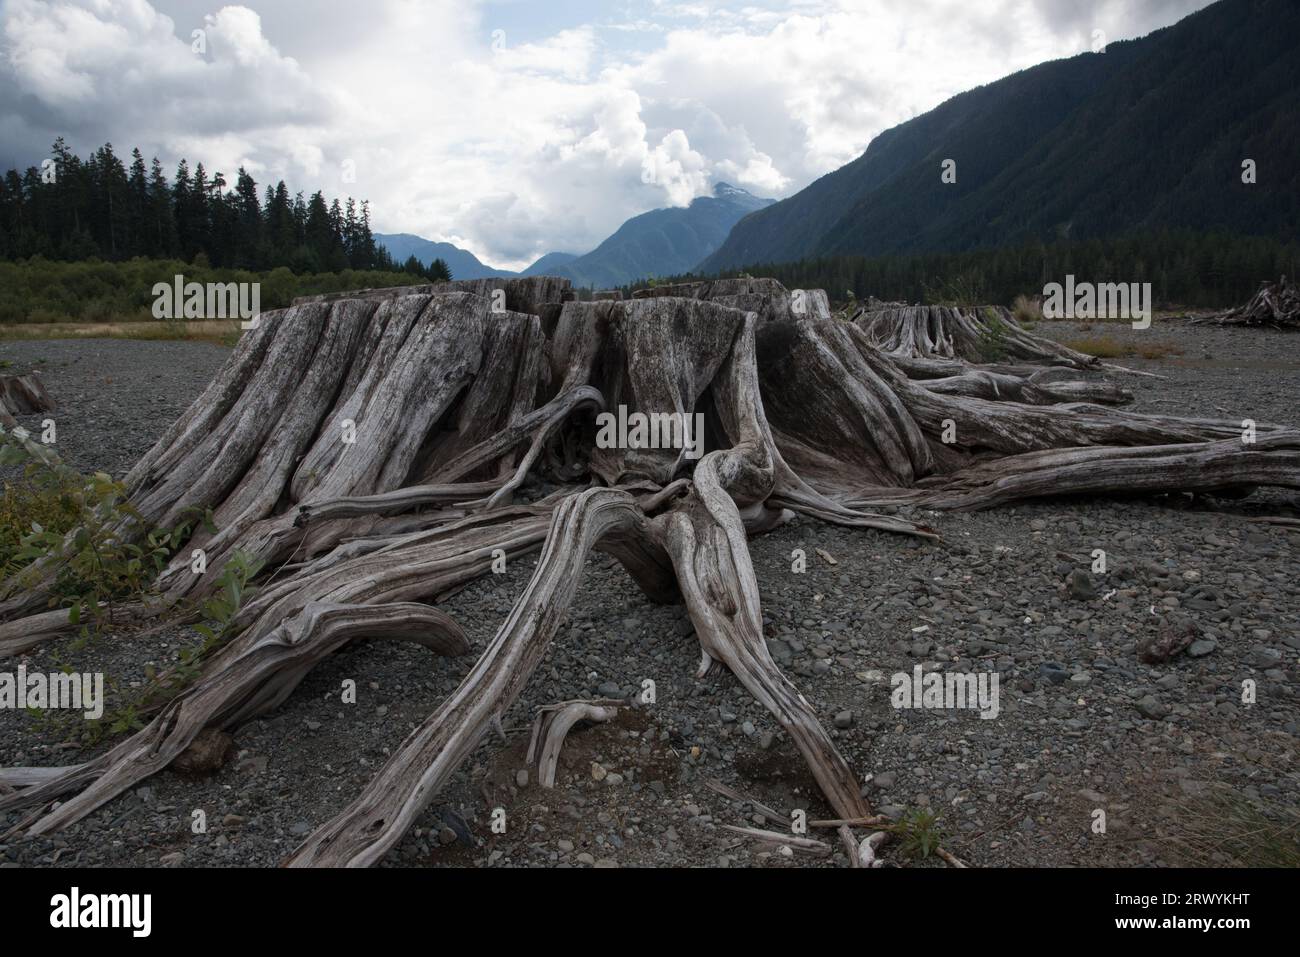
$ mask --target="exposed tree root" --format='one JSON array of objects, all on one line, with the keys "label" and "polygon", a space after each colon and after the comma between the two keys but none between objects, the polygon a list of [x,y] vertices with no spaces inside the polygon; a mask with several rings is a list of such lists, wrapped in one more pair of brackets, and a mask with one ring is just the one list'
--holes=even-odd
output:
[{"label": "exposed tree root", "polygon": [[595,701],[572,701],[541,708],[534,723],[525,761],[530,764],[537,763],[539,785],[550,790],[554,785],[559,755],[565,739],[571,728],[580,721],[588,721],[597,723],[611,721],[617,714],[619,706],[627,702],[608,700]]},{"label": "exposed tree root", "polygon": [[[35,835],[60,828],[83,818],[99,806],[170,764],[206,728],[234,727],[283,703],[315,664],[356,637],[396,638],[420,643],[441,655],[462,655],[470,649],[462,631],[442,612],[419,604],[335,605],[314,603],[246,648],[226,652],[198,682],[175,699],[145,729],[98,758],[69,770],[22,793],[23,804],[50,801],[79,787],[83,790],[27,825],[26,832]],[[0,811],[8,805],[0,799]]]},{"label": "exposed tree root", "polygon": [[934,359],[963,359],[975,363],[990,363],[1011,360],[1038,365],[1066,366],[1079,369],[1099,369],[1099,360],[1022,329],[1006,307],[986,306],[973,309],[941,306],[904,306],[860,311],[850,320],[865,333],[870,344],[887,354],[911,358]]}]

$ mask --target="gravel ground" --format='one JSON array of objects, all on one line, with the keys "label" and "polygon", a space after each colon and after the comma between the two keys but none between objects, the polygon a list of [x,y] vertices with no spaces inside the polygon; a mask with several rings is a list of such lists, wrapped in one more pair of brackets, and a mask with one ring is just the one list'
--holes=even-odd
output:
[{"label": "gravel ground", "polygon": [[[1244,800],[1273,822],[1297,813],[1297,663],[1300,652],[1300,572],[1294,532],[1246,521],[1254,515],[1300,514],[1296,495],[1269,491],[1235,502],[1181,496],[1044,501],[983,513],[922,516],[944,536],[940,545],[798,519],[751,544],[770,647],[861,776],[873,805],[893,817],[923,807],[936,813],[947,849],[976,866],[1217,864],[1249,861],[1232,846],[1189,858],[1178,839],[1217,802]],[[788,736],[730,675],[695,680],[698,646],[682,609],[649,605],[610,559],[591,559],[569,621],[505,722],[509,742],[489,737],[384,862],[387,866],[844,866],[834,831],[820,832],[836,849],[829,858],[789,857],[740,838],[721,825],[770,826],[755,807],[725,799],[707,786],[715,778],[772,808],[831,818]],[[278,712],[236,731],[237,757],[215,774],[198,778],[165,771],[58,836],[0,844],[0,864],[15,865],[270,866],[349,801],[408,733],[454,689],[471,659],[444,660],[404,643],[362,642],[322,663]],[[185,407],[220,366],[226,350],[204,344],[86,340],[0,343],[11,372],[39,367],[58,402],[59,451],[79,468],[123,472]],[[1036,331],[1063,340],[1099,335],[1172,344],[1183,354],[1158,360],[1116,360],[1168,378],[1125,378],[1143,412],[1295,423],[1300,419],[1300,337],[1270,332],[1232,332],[1168,322],[1147,331],[1044,322]],[[657,702],[569,736],[554,791],[541,790],[524,767],[527,729],[537,706],[571,698],[633,693],[647,677],[656,682]],[[195,636],[181,629],[143,641],[110,637],[80,651],[63,642],[29,656],[28,670],[49,670],[66,660],[82,671],[103,670],[127,688],[150,662],[168,661]],[[892,708],[890,677],[922,670],[984,672],[999,676],[999,713]],[[523,589],[534,565],[531,557],[460,592],[443,606],[482,649]],[[74,763],[90,753],[59,743],[65,735],[21,713],[0,710],[0,766]],[[1139,660],[1140,647],[1171,629],[1195,634],[1193,652],[1153,666]],[[342,705],[338,691],[346,678],[357,681],[358,703]],[[507,832],[492,834],[489,815],[504,808]],[[1091,572],[1094,549],[1106,551],[1106,573]],[[206,814],[207,833],[191,833],[195,810]],[[791,570],[795,548],[807,553],[806,572]],[[1255,682],[1256,702],[1242,703],[1244,680]]]}]

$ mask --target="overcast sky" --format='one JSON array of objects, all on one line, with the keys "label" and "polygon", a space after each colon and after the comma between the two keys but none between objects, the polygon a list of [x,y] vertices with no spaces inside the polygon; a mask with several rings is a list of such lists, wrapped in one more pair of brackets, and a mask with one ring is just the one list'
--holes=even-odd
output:
[{"label": "overcast sky", "polygon": [[369,198],[377,232],[409,232],[457,243],[495,266],[521,267],[549,250],[585,253],[631,215],[665,205],[683,205],[725,180],[766,196],[784,197],[857,156],[874,136],[962,91],[1034,64],[1091,50],[1097,30],[1109,41],[1143,35],[1209,4],[1206,0],[795,0],[783,3],[550,0],[254,0],[228,7],[201,0],[0,0],[0,167],[36,165],[59,134],[81,155],[109,140],[124,157],[136,145],[172,170],[181,155],[233,177],[242,163],[262,185],[283,177],[292,189]]}]

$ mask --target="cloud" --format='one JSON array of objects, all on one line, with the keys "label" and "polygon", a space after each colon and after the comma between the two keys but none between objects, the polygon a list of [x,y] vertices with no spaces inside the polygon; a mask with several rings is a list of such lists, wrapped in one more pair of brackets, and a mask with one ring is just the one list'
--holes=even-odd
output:
[{"label": "cloud", "polygon": [[[253,0],[212,10],[203,0],[0,0],[0,163],[36,164],[59,134],[83,155],[105,141],[159,155],[169,165],[184,156],[230,175],[241,162],[264,184],[283,177],[291,188],[370,199],[376,228],[457,242],[493,264],[518,268],[547,250],[586,252],[632,215],[663,205],[684,205],[725,179],[764,195],[786,195],[859,155],[874,136],[961,91],[1036,63],[1085,51],[1096,28],[1111,42],[1170,23],[1209,0],[1161,0],[1139,5],[1112,0],[1002,0],[977,6],[962,0],[792,0],[788,4],[627,1],[617,8],[580,3],[591,22],[570,22],[565,7],[459,0],[321,0],[309,7],[283,0]],[[204,30],[205,52],[193,52],[193,30]]]}]

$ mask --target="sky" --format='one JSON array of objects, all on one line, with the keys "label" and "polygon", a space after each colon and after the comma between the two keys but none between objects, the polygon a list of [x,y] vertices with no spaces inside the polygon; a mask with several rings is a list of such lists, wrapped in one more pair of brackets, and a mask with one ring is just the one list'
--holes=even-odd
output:
[{"label": "sky", "polygon": [[1210,0],[788,0],[782,3],[552,0],[261,0],[223,6],[205,0],[0,0],[0,168],[36,166],[60,134],[80,156],[109,141],[124,158],[133,146],[161,159],[170,173],[182,156],[233,179],[242,164],[262,186],[282,178],[295,191],[369,199],[375,232],[410,232],[465,247],[493,266],[520,269],[547,251],[587,252],[631,216],[654,208],[685,205],[726,181],[762,196],[786,197],[859,155],[877,134],[972,88],[1041,62],[1071,56],[1174,23]]}]

